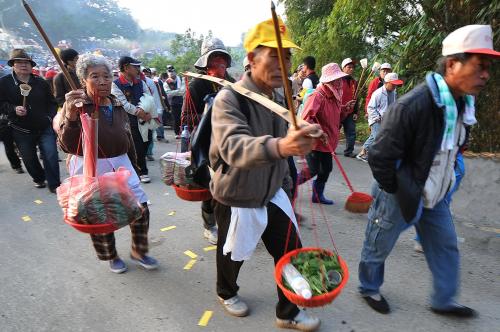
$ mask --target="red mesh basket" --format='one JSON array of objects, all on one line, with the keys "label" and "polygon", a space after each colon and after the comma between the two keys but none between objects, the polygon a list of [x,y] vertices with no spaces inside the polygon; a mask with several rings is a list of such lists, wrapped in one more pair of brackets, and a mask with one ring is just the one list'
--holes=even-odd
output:
[{"label": "red mesh basket", "polygon": [[205,189],[189,189],[189,188],[176,185],[173,185],[174,188],[178,197],[184,200],[191,201],[204,201],[209,200],[213,197],[212,196],[209,190]]},{"label": "red mesh basket", "polygon": [[81,232],[91,234],[104,234],[111,233],[117,230],[118,229],[116,225],[112,223],[96,224],[92,225],[88,224],[80,224],[71,222],[69,218],[64,218],[65,223],[66,223]]},{"label": "red mesh basket", "polygon": [[291,258],[297,255],[301,252],[312,251],[320,251],[325,253],[328,255],[335,255],[330,251],[322,248],[309,247],[305,248],[300,248],[289,252],[282,257],[278,262],[275,268],[275,279],[277,284],[283,292],[286,297],[294,304],[304,307],[319,307],[330,303],[339,295],[349,279],[349,273],[347,265],[343,259],[337,255],[342,272],[342,282],[333,290],[325,294],[314,296],[307,300],[303,297],[290,290],[283,285],[282,272],[283,266],[291,262]]}]

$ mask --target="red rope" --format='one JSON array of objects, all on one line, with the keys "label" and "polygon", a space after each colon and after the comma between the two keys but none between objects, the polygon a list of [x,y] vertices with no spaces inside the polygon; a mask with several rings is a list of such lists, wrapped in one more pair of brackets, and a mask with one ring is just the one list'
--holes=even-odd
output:
[{"label": "red rope", "polygon": [[349,180],[346,173],[339,160],[335,153],[336,152],[332,152],[332,155],[337,165],[347,184],[347,185],[351,191],[352,194],[354,191],[354,189]]}]

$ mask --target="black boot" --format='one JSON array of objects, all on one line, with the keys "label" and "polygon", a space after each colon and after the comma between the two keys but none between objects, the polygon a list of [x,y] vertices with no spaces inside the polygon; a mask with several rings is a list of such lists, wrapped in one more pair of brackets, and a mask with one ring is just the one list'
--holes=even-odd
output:
[{"label": "black boot", "polygon": [[313,183],[313,187],[312,202],[315,203],[319,203],[327,205],[333,205],[334,203],[333,201],[328,199],[324,197],[324,191],[325,183],[318,182],[316,179]]}]

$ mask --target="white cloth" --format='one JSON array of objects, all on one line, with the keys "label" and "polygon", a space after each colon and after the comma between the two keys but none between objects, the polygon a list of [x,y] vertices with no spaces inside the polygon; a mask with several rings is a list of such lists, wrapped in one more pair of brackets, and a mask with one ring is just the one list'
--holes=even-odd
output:
[{"label": "white cloth", "polygon": [[159,126],[156,120],[158,115],[155,103],[153,97],[150,95],[143,95],[140,99],[138,106],[143,109],[145,113],[150,113],[152,118],[148,121],[143,123],[139,118],[138,124],[138,128],[142,138],[143,142],[148,142],[148,130],[155,130]]},{"label": "white cloth", "polygon": [[[259,208],[245,208],[231,207],[231,219],[223,250],[224,255],[230,252],[232,261],[242,261],[250,258],[254,251],[267,226],[268,221],[267,214],[267,206]],[[278,207],[291,219],[299,235],[297,223],[293,209],[289,199],[284,190],[280,188],[271,200]]]},{"label": "white cloth", "polygon": [[161,97],[158,89],[154,80],[148,77],[145,77],[145,81],[147,86],[153,97],[156,108],[158,114],[162,114],[163,110],[163,106],[161,102]]},{"label": "white cloth", "polygon": [[[116,170],[120,167],[124,167],[130,171],[131,175],[128,180],[128,184],[137,199],[140,203],[144,203],[148,201],[147,196],[140,184],[140,180],[135,171],[127,154],[120,155],[120,156],[97,160],[97,175],[101,175],[108,172],[112,172]],[[83,157],[72,155],[68,164],[69,172],[71,176],[79,174],[83,174]]]},{"label": "white cloth", "polygon": [[312,80],[308,78],[305,78],[302,84],[302,88],[305,89],[311,89],[315,88],[313,86]]}]

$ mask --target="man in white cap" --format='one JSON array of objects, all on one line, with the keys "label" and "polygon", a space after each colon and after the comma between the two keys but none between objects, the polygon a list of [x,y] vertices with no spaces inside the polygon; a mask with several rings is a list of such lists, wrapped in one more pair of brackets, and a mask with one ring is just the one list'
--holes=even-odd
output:
[{"label": "man in white cap", "polygon": [[367,94],[365,102],[365,115],[367,115],[367,110],[369,102],[374,91],[378,89],[384,85],[384,78],[386,74],[391,72],[392,68],[390,64],[388,63],[384,63],[380,66],[379,71],[379,76],[373,79],[370,83],[368,87]]},{"label": "man in white cap", "polygon": [[347,58],[342,61],[341,66],[342,71],[347,75],[342,78],[342,99],[341,116],[340,120],[343,128],[346,140],[346,147],[344,151],[344,156],[353,158],[357,156],[353,153],[356,137],[356,124],[358,108],[357,107],[357,103],[354,97],[358,82],[353,77],[355,65],[351,58]]},{"label": "man in white cap", "polygon": [[396,88],[402,85],[403,81],[399,79],[397,73],[388,73],[384,78],[384,85],[375,91],[373,94],[367,109],[368,115],[368,121],[370,129],[370,135],[365,142],[361,151],[356,157],[356,158],[365,162],[368,162],[368,150],[375,139],[380,128],[382,117],[388,108],[396,99]]},{"label": "man in white cap", "polygon": [[438,314],[462,317],[472,317],[476,315],[475,311],[456,302],[459,285],[459,257],[456,234],[449,206],[451,194],[456,188],[455,163],[459,150],[466,142],[466,127],[476,123],[474,112],[474,99],[486,84],[489,78],[489,71],[493,58],[500,58],[500,52],[493,50],[492,29],[487,25],[469,25],[454,31],[443,40],[442,57],[438,60],[437,72],[429,73],[424,82],[396,101],[386,113],[379,132],[370,150],[368,161],[376,181],[372,189],[374,201],[370,209],[366,234],[359,267],[360,293],[370,307],[381,313],[389,313],[389,305],[379,292],[384,276],[384,263],[398,239],[400,233],[411,225],[416,226],[428,265],[433,277],[433,293],[431,299],[431,310]]}]

